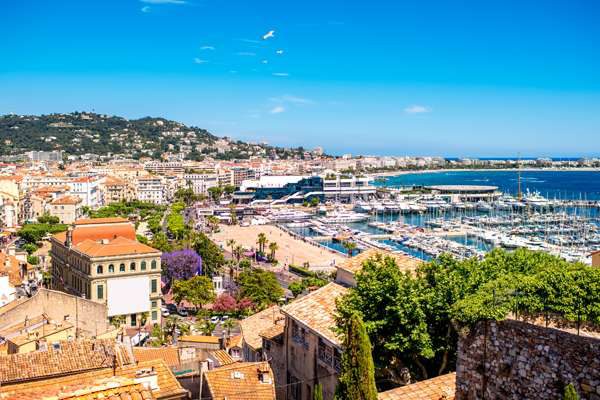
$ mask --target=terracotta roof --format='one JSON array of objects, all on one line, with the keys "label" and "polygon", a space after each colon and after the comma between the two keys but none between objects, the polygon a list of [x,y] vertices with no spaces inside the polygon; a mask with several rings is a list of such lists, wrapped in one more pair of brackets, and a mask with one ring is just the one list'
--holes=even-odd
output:
[{"label": "terracotta roof", "polygon": [[223,366],[229,365],[235,363],[235,360],[224,350],[214,350],[216,351],[211,351],[209,352],[210,356],[218,362],[218,365]]},{"label": "terracotta roof", "polygon": [[339,346],[341,343],[338,337],[333,330],[336,325],[334,315],[336,307],[335,301],[339,297],[347,293],[348,289],[336,283],[330,283],[325,286],[283,307],[282,312],[304,325],[332,343]]},{"label": "terracotta roof", "polygon": [[259,333],[261,337],[269,340],[273,340],[279,336],[283,335],[285,328],[284,324],[276,324],[271,327],[264,330]]},{"label": "terracotta roof", "polygon": [[[259,362],[257,363],[235,363],[224,367],[218,368],[205,372],[205,380],[213,400],[275,400],[275,390],[273,373],[267,362]],[[261,373],[265,375],[267,379],[264,382],[260,380]]]},{"label": "terracotta roof", "polygon": [[179,351],[177,347],[163,347],[155,348],[137,347],[133,347],[133,354],[135,358],[138,362],[156,360],[163,360],[167,366],[172,367],[180,365]]},{"label": "terracotta roof", "polygon": [[[99,241],[104,239],[111,240],[121,237],[132,240],[136,239],[135,229],[133,225],[127,221],[127,223],[117,223],[113,225],[90,226],[84,225],[76,225],[72,232],[72,244],[76,245],[86,240]],[[64,243],[66,239],[66,232],[62,232],[54,235],[54,238],[58,241]]]},{"label": "terracotta roof", "polygon": [[125,218],[119,217],[107,217],[103,218],[96,218],[80,219],[74,222],[74,225],[91,225],[104,224],[108,224],[123,223],[128,222],[130,221]]},{"label": "terracotta roof", "polygon": [[[23,279],[21,276],[21,264],[27,265],[27,263],[20,261],[15,257],[2,252],[0,252],[0,275],[8,275],[9,279],[9,283],[13,286],[19,286],[23,283]],[[28,271],[31,266],[28,266]]]},{"label": "terracotta roof", "polygon": [[47,351],[37,351],[33,352],[0,356],[0,383],[3,385],[20,382],[44,379],[57,376],[110,367],[114,364],[112,354],[116,354],[116,360],[118,365],[130,364],[134,361],[125,347],[110,339],[101,340],[67,341],[60,342],[60,350],[55,350],[49,343]]},{"label": "terracotta roof", "polygon": [[255,350],[260,350],[262,347],[262,338],[260,337],[260,333],[276,324],[279,321],[283,320],[283,317],[278,306],[273,306],[260,312],[250,316],[240,321],[239,323],[243,340],[248,346]]},{"label": "terracotta roof", "polygon": [[455,396],[456,378],[456,373],[451,373],[430,379],[418,382],[377,394],[379,400],[454,400]]},{"label": "terracotta roof", "polygon": [[182,336],[177,339],[181,342],[203,343],[212,344],[220,344],[219,337],[215,336],[192,335],[186,335],[188,336]]},{"label": "terracotta roof", "polygon": [[364,262],[374,257],[391,257],[402,271],[414,271],[423,262],[420,260],[403,254],[375,249],[369,249],[349,259],[338,267],[339,269],[343,269],[355,274],[361,270]]},{"label": "terracotta roof", "polygon": [[33,190],[33,192],[38,193],[55,193],[59,192],[68,191],[69,187],[65,185],[56,185],[52,186],[41,186]]},{"label": "terracotta roof", "polygon": [[106,176],[104,182],[105,186],[118,185],[127,185],[127,182],[119,178],[112,176]]},{"label": "terracotta roof", "polygon": [[94,241],[89,239],[79,243],[73,249],[87,255],[90,257],[103,257],[127,255],[138,254],[147,254],[160,252],[160,251],[139,242],[122,237],[117,237],[117,238],[106,243]]},{"label": "terracotta roof", "polygon": [[64,195],[64,196],[59,197],[52,201],[51,204],[58,205],[74,205],[78,204],[82,202],[81,198],[77,196]]},{"label": "terracotta roof", "polygon": [[[65,388],[89,387],[105,383],[114,379],[122,379],[135,380],[138,372],[142,370],[154,370],[157,376],[158,389],[150,391],[155,399],[172,398],[187,398],[187,392],[179,383],[172,372],[162,360],[153,360],[117,367],[113,372],[113,368],[105,368],[98,370],[48,379],[5,386],[0,386],[0,399],[31,400],[45,398],[48,393],[59,393]],[[110,396],[103,399],[113,400]],[[84,396],[75,398],[88,399]],[[133,395],[130,400],[137,399]]]},{"label": "terracotta roof", "polygon": [[243,339],[242,335],[231,336],[226,347],[229,349],[234,347],[238,347],[241,348],[242,344],[242,339]]}]

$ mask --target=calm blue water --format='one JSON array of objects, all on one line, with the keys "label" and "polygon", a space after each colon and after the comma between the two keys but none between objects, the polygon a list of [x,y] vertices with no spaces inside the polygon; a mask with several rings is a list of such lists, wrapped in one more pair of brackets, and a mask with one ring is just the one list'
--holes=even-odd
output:
[{"label": "calm blue water", "polygon": [[[594,171],[521,171],[522,190],[539,191],[543,196],[553,199],[577,199],[600,200],[600,172]],[[395,187],[417,185],[427,186],[432,185],[450,185],[454,184],[473,185],[487,185],[498,186],[501,191],[515,195],[518,190],[518,175],[516,171],[452,171],[446,172],[418,173],[387,177],[384,182],[374,182],[378,186],[384,186]]]}]

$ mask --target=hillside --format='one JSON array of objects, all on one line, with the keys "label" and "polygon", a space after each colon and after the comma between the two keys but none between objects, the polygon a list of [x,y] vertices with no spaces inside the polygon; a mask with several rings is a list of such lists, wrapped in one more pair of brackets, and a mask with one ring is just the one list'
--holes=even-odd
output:
[{"label": "hillside", "polygon": [[184,153],[187,159],[200,160],[208,156],[219,159],[244,159],[254,156],[285,158],[301,156],[304,149],[289,149],[274,147],[263,144],[251,144],[226,138],[220,138],[203,129],[160,118],[145,118],[130,120],[121,117],[87,113],[74,112],[69,114],[54,114],[37,116],[7,115],[0,116],[0,155],[15,155],[34,150],[61,150],[70,155],[96,154],[100,155],[117,154],[135,158],[146,156],[158,158],[162,152]]}]

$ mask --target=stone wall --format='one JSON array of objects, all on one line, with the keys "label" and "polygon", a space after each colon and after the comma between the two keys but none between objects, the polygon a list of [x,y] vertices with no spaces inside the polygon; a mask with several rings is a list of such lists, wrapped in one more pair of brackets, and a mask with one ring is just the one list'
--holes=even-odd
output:
[{"label": "stone wall", "polygon": [[80,298],[66,293],[44,289],[39,289],[35,295],[13,307],[11,307],[5,312],[0,315],[0,330],[19,323],[23,323],[26,317],[30,319],[45,314],[51,319],[57,321],[62,321],[66,319],[78,328],[78,337],[90,337],[102,334],[111,329],[110,325],[107,318],[107,310],[106,305],[92,301]]},{"label": "stone wall", "polygon": [[600,400],[600,339],[585,337],[559,330],[512,320],[499,322],[481,322],[467,335],[459,339],[458,348],[456,400],[475,399],[526,399],[555,400],[562,399],[562,394],[565,386],[570,383],[574,385],[582,399]]}]

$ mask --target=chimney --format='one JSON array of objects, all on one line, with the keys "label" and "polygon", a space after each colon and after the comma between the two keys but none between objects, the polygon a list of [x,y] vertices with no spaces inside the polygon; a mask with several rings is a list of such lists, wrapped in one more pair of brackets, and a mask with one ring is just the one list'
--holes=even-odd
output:
[{"label": "chimney", "polygon": [[12,245],[7,248],[7,254],[10,256],[15,256],[16,252],[16,247],[13,245]]},{"label": "chimney", "polygon": [[136,371],[135,380],[136,383],[141,384],[148,390],[156,390],[160,389],[158,383],[158,379],[157,374],[153,367],[150,369],[143,369]]},{"label": "chimney", "polygon": [[67,248],[71,248],[72,244],[72,237],[73,231],[73,227],[71,224],[68,229],[66,233],[66,238],[65,245]]}]

